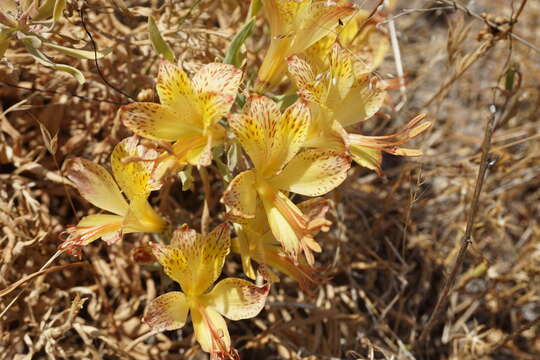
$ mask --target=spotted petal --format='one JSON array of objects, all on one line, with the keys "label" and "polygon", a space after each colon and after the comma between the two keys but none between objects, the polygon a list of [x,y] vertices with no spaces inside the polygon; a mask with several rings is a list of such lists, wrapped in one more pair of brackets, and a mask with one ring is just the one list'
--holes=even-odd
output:
[{"label": "spotted petal", "polygon": [[[383,103],[386,93],[384,89],[376,82],[372,82],[366,77],[365,77],[354,84],[346,97],[342,100],[342,105],[334,108],[333,109],[336,120],[340,122],[343,127],[348,127],[364,120],[372,116],[379,110]],[[353,104],[345,106],[344,104]]]},{"label": "spotted petal", "polygon": [[238,218],[249,219],[254,217],[255,215],[257,200],[257,194],[255,189],[256,179],[256,174],[252,169],[241,173],[232,180],[227,189],[223,194],[222,201],[227,207],[228,212],[227,215],[234,219]]},{"label": "spotted petal", "polygon": [[157,83],[157,91],[162,104],[179,111],[191,113],[195,113],[195,94],[192,83],[186,73],[181,68],[170,62],[163,60],[161,63],[158,74]]},{"label": "spotted petal", "polygon": [[232,65],[219,63],[211,63],[203,66],[193,77],[193,87],[196,92],[203,93],[208,92],[225,95],[234,99],[238,91],[242,77],[242,71]]},{"label": "spotted petal", "polygon": [[202,126],[197,114],[188,107],[180,108],[182,107],[175,108],[148,102],[138,102],[122,106],[120,110],[120,114],[123,124],[136,134],[149,139],[156,140],[174,141],[183,136],[196,134],[202,132]]},{"label": "spotted petal", "polygon": [[108,171],[101,166],[90,161],[80,158],[75,158],[68,160],[66,167],[67,176],[76,186],[83,197],[94,205],[100,208],[122,216],[126,214],[128,210],[128,205],[121,193],[116,183]]},{"label": "spotted petal", "polygon": [[211,292],[205,295],[203,302],[224,316],[231,320],[238,320],[251,318],[257,316],[264,306],[266,298],[270,288],[268,284],[262,286],[258,286],[248,281],[236,278],[228,278],[221,281],[213,288]]},{"label": "spotted petal", "polygon": [[116,145],[111,156],[111,165],[114,176],[117,182],[128,198],[132,200],[137,197],[147,197],[151,191],[159,189],[159,184],[155,182],[152,176],[152,172],[154,164],[152,160],[156,160],[158,156],[157,152],[148,149],[141,145],[138,145],[138,141],[134,136],[123,140]]},{"label": "spotted petal", "polygon": [[167,293],[156,298],[151,301],[146,309],[143,321],[149,325],[155,331],[175,330],[184,326],[189,310],[188,302],[185,295],[181,292],[175,291]]},{"label": "spotted petal", "polygon": [[272,189],[262,196],[261,196],[269,225],[273,235],[281,244],[286,255],[296,260],[300,247],[300,241],[302,236],[302,232],[307,228],[307,221],[300,211],[285,195],[278,191]]},{"label": "spotted petal", "polygon": [[202,350],[209,353],[222,355],[230,353],[231,340],[225,320],[217,311],[211,308],[201,308],[193,309],[191,315],[194,327],[195,337],[201,346]]},{"label": "spotted petal", "polygon": [[330,150],[313,149],[304,151],[291,160],[285,169],[278,175],[269,180],[270,184],[279,189],[289,191],[303,195],[310,196],[319,196],[325,194],[339,186],[345,180],[347,172],[350,166],[350,161],[347,155]]},{"label": "spotted petal", "polygon": [[153,252],[157,259],[162,264],[167,275],[179,283],[188,296],[197,295],[201,294],[210,287],[220,274],[226,256],[229,252],[230,244],[230,230],[228,224],[222,224],[214,229],[211,233],[206,236],[183,236],[182,232],[188,231],[183,227],[172,236],[179,238],[173,240],[174,246],[168,246],[156,244],[153,245]]},{"label": "spotted petal", "polygon": [[339,5],[329,1],[312,1],[308,11],[305,12],[304,22],[296,35],[295,41],[291,53],[299,53],[327,35],[331,32],[342,22],[346,21],[350,16],[354,14],[355,10],[353,6],[348,4],[344,5]]}]

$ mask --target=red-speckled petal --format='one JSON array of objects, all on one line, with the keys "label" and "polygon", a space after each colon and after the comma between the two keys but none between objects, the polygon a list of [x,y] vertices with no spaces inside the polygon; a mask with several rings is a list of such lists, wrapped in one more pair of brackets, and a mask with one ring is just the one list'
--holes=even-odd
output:
[{"label": "red-speckled petal", "polygon": [[195,98],[193,87],[189,78],[185,72],[179,67],[167,61],[163,60],[159,69],[157,81],[157,90],[161,103],[171,107],[179,111],[187,111],[192,112],[194,108]]},{"label": "red-speckled petal", "polygon": [[203,66],[193,77],[193,86],[196,92],[200,93],[211,92],[228,96],[234,98],[236,95],[242,79],[242,71],[232,65],[220,63],[211,63]]},{"label": "red-speckled petal", "polygon": [[349,156],[330,150],[313,149],[305,151],[299,154],[293,159],[289,163],[283,172],[268,181],[273,186],[280,189],[308,196],[319,196],[327,193],[337,187],[345,180],[350,164]]},{"label": "red-speckled petal", "polygon": [[275,136],[270,137],[271,144],[269,158],[265,172],[268,175],[273,175],[283,168],[298,152],[304,144],[310,124],[310,112],[307,104],[304,99],[299,99],[294,104],[287,108],[282,115],[277,127]]},{"label": "red-speckled petal", "polygon": [[186,297],[182,292],[176,291],[167,293],[156,298],[151,301],[146,309],[143,321],[156,331],[164,331],[175,330],[183,327],[186,321],[189,309],[188,303]]},{"label": "red-speckled petal", "polygon": [[254,118],[248,115],[240,114],[233,114],[229,116],[228,121],[230,126],[243,148],[250,158],[256,168],[261,168],[265,162],[267,154],[266,148],[267,148],[265,133],[261,124]]},{"label": "red-speckled petal", "polygon": [[258,286],[248,281],[236,278],[228,278],[221,281],[214,287],[212,291],[204,296],[204,302],[207,306],[211,307],[230,320],[238,320],[252,318],[258,315],[264,306],[270,287],[268,284],[262,286]]},{"label": "red-speckled petal", "polygon": [[65,167],[67,176],[76,186],[84,198],[94,205],[104,210],[106,210],[118,215],[124,216],[128,210],[128,204],[122,195],[118,186],[108,171],[104,168],[97,164],[82,158],[69,159]]},{"label": "red-speckled petal", "polygon": [[288,70],[295,82],[298,88],[299,93],[307,102],[320,104],[324,103],[325,99],[326,89],[328,81],[321,74],[317,77],[314,73],[313,65],[305,58],[297,55],[295,55],[288,58]]},{"label": "red-speckled petal", "polygon": [[229,252],[230,248],[230,230],[228,224],[225,223],[215,228],[212,232],[205,236],[184,236],[185,231],[187,231],[185,227],[174,233],[172,242],[175,246],[169,246],[154,244],[153,249],[154,255],[163,266],[167,275],[179,283],[186,294],[191,295],[200,295],[211,286],[220,274],[226,256]]},{"label": "red-speckled petal", "polygon": [[256,179],[255,171],[249,170],[241,173],[233,179],[224,193],[221,202],[227,206],[227,213],[233,218],[239,217],[246,219],[254,218],[257,204],[257,194],[255,189]]},{"label": "red-speckled petal", "polygon": [[195,134],[202,132],[202,123],[198,123],[194,114],[188,110],[172,108],[160,104],[145,102],[139,102],[126,105],[121,107],[120,114],[123,124],[135,133],[140,136],[154,140],[174,141],[183,136]]}]

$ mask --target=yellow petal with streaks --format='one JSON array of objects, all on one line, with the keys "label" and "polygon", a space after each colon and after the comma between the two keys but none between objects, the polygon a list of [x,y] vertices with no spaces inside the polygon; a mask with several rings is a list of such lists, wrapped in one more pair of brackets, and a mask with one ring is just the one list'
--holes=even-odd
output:
[{"label": "yellow petal with streaks", "polygon": [[211,63],[205,65],[194,75],[192,83],[195,91],[199,93],[210,92],[223,95],[234,98],[236,95],[242,79],[242,71],[232,65],[220,63]]},{"label": "yellow petal with streaks", "polygon": [[177,291],[173,291],[160,296],[150,301],[150,302],[145,311],[143,321],[156,331],[166,331],[175,330],[183,327],[186,321],[189,309],[188,302],[185,295],[181,292]]},{"label": "yellow petal with streaks", "polygon": [[228,358],[226,356],[230,351],[231,342],[230,337],[226,323],[223,317],[216,311],[210,308],[203,308],[202,306],[196,309],[192,309],[191,317],[193,322],[195,337],[201,346],[202,350],[223,359]]},{"label": "yellow petal with streaks", "polygon": [[296,193],[307,196],[318,196],[323,195],[334,189],[344,181],[347,175],[347,171],[350,167],[350,162],[349,157],[345,154],[330,150],[310,149],[299,154],[289,162],[286,168],[278,175],[268,180],[271,185],[279,189]]},{"label": "yellow petal with streaks", "polygon": [[136,134],[149,139],[156,140],[173,141],[183,136],[195,134],[202,132],[202,123],[199,119],[201,115],[196,115],[187,108],[174,108],[155,103],[145,102],[139,102],[125,105],[120,108],[120,116],[124,125]]},{"label": "yellow petal with streaks", "polygon": [[154,160],[157,160],[158,154],[155,150],[151,150],[142,145],[138,145],[138,140],[134,137],[130,137],[123,140],[116,145],[111,156],[111,167],[115,178],[120,187],[129,199],[133,199],[137,197],[147,197],[151,191],[159,189],[160,184],[156,182],[152,174],[154,167]]},{"label": "yellow petal with streaks", "polygon": [[205,305],[212,308],[230,320],[238,320],[252,318],[258,315],[263,308],[270,288],[268,284],[258,286],[248,281],[236,278],[228,278],[219,282],[208,294],[204,295],[203,300]]},{"label": "yellow petal with streaks", "polygon": [[227,189],[223,194],[222,201],[227,207],[228,216],[230,215],[234,218],[238,217],[246,219],[250,219],[255,217],[257,201],[257,194],[255,189],[256,181],[256,174],[252,169],[241,173],[232,180]]},{"label": "yellow petal with streaks", "polygon": [[115,214],[124,216],[128,210],[128,205],[121,193],[119,188],[113,178],[107,170],[101,166],[97,164],[82,158],[69,159],[66,165],[66,170],[67,176],[76,186],[84,198],[94,205],[100,208],[111,212]]},{"label": "yellow petal with streaks", "polygon": [[183,232],[188,231],[185,227],[177,230],[173,236],[172,242],[176,246],[169,246],[153,244],[153,252],[157,259],[162,264],[167,275],[179,283],[184,291],[189,296],[195,296],[201,294],[210,287],[220,274],[224,263],[225,258],[230,249],[230,231],[229,226],[225,223],[215,228],[212,232],[205,236],[183,236]]}]

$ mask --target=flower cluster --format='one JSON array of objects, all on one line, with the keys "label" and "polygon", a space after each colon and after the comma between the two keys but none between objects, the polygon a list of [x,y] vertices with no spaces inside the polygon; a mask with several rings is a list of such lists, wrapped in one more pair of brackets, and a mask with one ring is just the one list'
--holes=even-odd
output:
[{"label": "flower cluster", "polygon": [[[158,190],[165,177],[175,176],[186,167],[210,168],[228,148],[242,148],[247,166],[237,169],[227,164],[235,176],[228,180],[221,198],[225,211],[222,218],[227,221],[207,234],[198,234],[185,225],[174,231],[172,236],[155,236],[162,241],[150,245],[153,258],[162,265],[165,273],[180,285],[182,291],[172,291],[149,302],[144,318],[145,322],[156,331],[177,329],[183,327],[190,312],[196,338],[202,349],[216,358],[236,358],[224,318],[239,320],[256,316],[263,308],[271,283],[279,281],[278,271],[292,278],[308,293],[325,280],[314,267],[316,254],[323,250],[315,238],[320,231],[328,231],[331,224],[326,218],[331,202],[321,197],[345,182],[352,161],[381,174],[382,152],[405,156],[419,156],[421,151],[402,147],[405,142],[427,129],[430,123],[422,123],[423,116],[415,117],[400,133],[383,136],[367,136],[358,133],[356,125],[374,116],[384,104],[386,93],[382,82],[370,73],[381,62],[388,45],[385,34],[375,27],[376,22],[365,13],[342,1],[333,2],[310,0],[265,0],[262,5],[270,27],[270,47],[259,70],[253,89],[239,90],[245,74],[232,64],[212,63],[204,65],[191,78],[179,65],[162,60],[157,78],[158,103],[140,102],[123,106],[119,111],[123,124],[136,134],[116,145],[111,158],[112,175],[101,166],[81,158],[71,159],[66,166],[68,177],[78,188],[82,196],[96,206],[110,213],[87,216],[66,231],[67,237],[61,249],[79,255],[81,247],[99,238],[111,244],[124,234],[137,232],[163,234],[175,224],[168,224],[148,202],[149,193]],[[256,282],[227,277],[213,285],[220,275],[226,257],[230,251],[240,254],[245,275]],[[289,106],[269,96],[278,86],[294,96]],[[307,201],[294,203],[292,194],[310,197]]]}]

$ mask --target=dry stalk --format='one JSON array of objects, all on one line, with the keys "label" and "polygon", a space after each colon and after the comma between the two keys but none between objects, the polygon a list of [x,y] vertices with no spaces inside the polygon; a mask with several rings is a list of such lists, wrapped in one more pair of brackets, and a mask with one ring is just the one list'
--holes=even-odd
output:
[{"label": "dry stalk", "polygon": [[473,229],[479,205],[479,200],[486,174],[491,162],[490,153],[492,137],[498,121],[504,112],[509,100],[507,96],[501,109],[497,109],[494,101],[490,108],[491,114],[485,128],[482,146],[482,153],[472,201],[467,218],[466,228],[456,260],[446,280],[440,296],[428,321],[415,344],[416,348],[425,343],[433,327],[438,321],[438,319],[448,299],[449,294],[453,287],[469,246],[473,241]]}]

